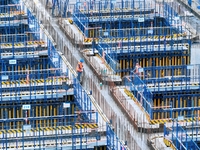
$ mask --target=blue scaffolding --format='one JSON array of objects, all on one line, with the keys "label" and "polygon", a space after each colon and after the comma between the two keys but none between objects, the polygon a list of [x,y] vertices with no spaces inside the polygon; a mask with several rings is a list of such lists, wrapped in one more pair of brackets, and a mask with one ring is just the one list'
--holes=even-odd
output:
[{"label": "blue scaffolding", "polygon": [[112,1],[106,2],[98,1],[100,2],[95,2],[90,0],[89,2],[77,2],[75,7],[75,11],[73,14],[73,20],[74,22],[80,30],[84,33],[85,37],[86,37],[90,38],[94,36],[98,36],[98,27],[105,29],[115,29],[128,28],[132,28],[136,27],[134,23],[134,21],[138,19],[140,15],[144,15],[145,19],[149,19],[152,18],[149,14],[153,13],[154,10],[147,6],[145,0],[138,1],[128,0],[121,0],[121,2],[116,2]]},{"label": "blue scaffolding", "polygon": [[[41,149],[42,147],[51,145],[51,144],[57,148],[67,144],[72,149],[89,149],[83,144],[95,137],[98,135],[89,135],[88,129],[92,129],[96,130],[98,127],[98,113],[92,109],[92,104],[87,94],[76,79],[69,79],[71,73],[66,66],[61,57],[52,43],[41,30],[37,19],[33,16],[29,10],[22,6],[16,1],[11,5],[7,5],[8,1],[2,1],[0,8],[2,25],[0,29],[2,32],[0,46],[0,66],[1,70],[0,87],[0,134],[1,138],[0,149],[19,148],[29,147]],[[71,139],[71,143],[65,141]],[[87,146],[95,147],[95,144]],[[76,145],[79,141],[79,146]]]},{"label": "blue scaffolding", "polygon": [[52,16],[59,16],[65,18],[69,16],[68,14],[70,10],[69,9],[71,6],[73,9],[74,5],[72,4],[73,5],[69,4],[69,0],[51,0],[53,1],[46,0],[46,8],[49,4],[50,3],[52,7],[51,6],[52,10]]},{"label": "blue scaffolding", "polygon": [[107,124],[106,126],[107,130],[106,128],[107,143],[107,149],[120,150],[126,150],[127,148],[127,143],[121,143],[119,139],[114,132],[111,125]]},{"label": "blue scaffolding", "polygon": [[[125,75],[129,75],[134,68],[135,64],[138,63],[143,67],[157,66],[186,65],[190,63],[190,53],[191,43],[190,36],[188,36],[188,31],[184,28],[183,23],[177,12],[165,1],[157,3],[143,0],[136,1],[128,0],[122,0],[119,2],[112,1],[106,2],[77,2],[73,16],[73,21],[81,32],[82,31],[85,37],[84,42],[85,47],[91,47],[98,50],[100,57],[105,51],[105,61],[109,64],[116,74],[122,77]],[[177,63],[175,64],[176,59],[185,59]],[[98,40],[98,44],[93,44],[94,42],[97,43]]]},{"label": "blue scaffolding", "polygon": [[197,128],[198,123],[196,122],[188,124],[186,123],[187,128],[184,127],[179,123],[176,121],[178,120],[174,120],[172,126],[173,127],[167,127],[165,124],[164,129],[164,140],[165,144],[173,149],[181,149],[185,150],[192,149],[198,150],[200,149],[199,145],[199,141],[198,126]]},{"label": "blue scaffolding", "polygon": [[199,71],[200,67],[199,65],[183,65],[181,66],[173,66],[153,67],[141,68],[137,71],[133,72],[133,75],[124,78],[124,83],[127,89],[132,92],[134,96],[141,104],[149,116],[151,120],[158,119],[167,119],[171,120],[172,118],[176,118],[179,116],[183,116],[186,118],[191,118],[193,112],[196,116],[199,112],[199,101],[200,77]]}]

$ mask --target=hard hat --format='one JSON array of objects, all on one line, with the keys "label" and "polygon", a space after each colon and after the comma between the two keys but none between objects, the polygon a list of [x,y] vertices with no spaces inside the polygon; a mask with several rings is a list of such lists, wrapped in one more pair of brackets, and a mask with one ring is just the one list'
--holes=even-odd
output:
[{"label": "hard hat", "polygon": [[84,61],[85,60],[81,59],[80,62],[83,63]]}]

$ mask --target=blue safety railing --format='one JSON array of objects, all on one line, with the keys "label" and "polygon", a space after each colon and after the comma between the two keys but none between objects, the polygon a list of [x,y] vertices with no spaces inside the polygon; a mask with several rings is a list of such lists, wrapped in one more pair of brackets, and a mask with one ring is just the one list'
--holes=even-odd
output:
[{"label": "blue safety railing", "polygon": [[198,130],[195,126],[195,123],[188,125],[190,124],[188,124],[186,129],[183,129],[183,128],[177,121],[173,122],[172,128],[168,128],[165,124],[164,129],[164,138],[171,141],[174,145],[176,149],[180,149],[184,150],[193,149],[198,150],[200,149],[197,143],[195,142],[198,142]]},{"label": "blue safety railing", "polygon": [[116,135],[111,126],[107,123],[106,128],[107,143],[107,147],[108,149],[119,150],[127,150],[127,146],[126,144],[128,143],[122,144],[121,141],[119,139]]},{"label": "blue safety railing", "polygon": [[[169,66],[155,67],[139,68],[133,75],[129,76],[123,78],[124,84],[128,90],[132,92],[136,99],[140,102],[144,109],[150,116],[151,119],[156,119],[157,117],[153,113],[166,113],[165,118],[173,118],[178,115],[182,115],[187,118],[194,112],[196,113],[199,109],[198,105],[196,105],[195,100],[198,96],[198,94],[182,93],[182,91],[192,90],[196,90],[200,89],[200,65],[184,65],[180,66]],[[162,97],[163,104],[159,103],[153,103],[157,100],[156,94],[161,94],[161,99]],[[167,95],[167,92],[179,92],[176,96],[171,95]],[[187,104],[184,100],[188,99]],[[174,100],[167,101],[172,98]],[[183,111],[188,112],[183,114]]]},{"label": "blue safety railing", "polygon": [[[69,129],[66,128],[70,126],[68,126],[54,126],[53,128],[49,128],[47,127],[43,128],[39,125],[34,129],[29,125],[24,125],[22,129],[16,130],[12,130],[4,129],[6,130],[1,130],[1,136],[2,140],[0,142],[0,148],[3,149],[7,149],[14,148],[18,149],[19,148],[23,148],[21,149],[28,147],[31,149],[42,149],[45,147],[49,147],[50,144],[53,148],[59,149],[58,148],[66,149],[70,148],[71,150],[80,149],[86,149],[90,150],[94,149],[95,146],[99,146],[93,141],[96,139],[95,135],[89,135],[89,133],[83,130],[85,130],[84,128],[80,128],[78,132],[76,128],[75,129],[75,125],[71,125]],[[77,138],[81,142],[77,142],[80,144],[75,143]],[[11,131],[13,135],[9,134]],[[104,145],[98,144],[102,147]],[[88,142],[87,146],[85,143],[87,143]]]},{"label": "blue safety railing", "polygon": [[29,27],[29,31],[35,33],[32,35],[34,35],[33,39],[35,40],[39,40],[41,38],[40,35],[40,30],[39,21],[35,18],[37,17],[33,16],[33,14],[28,10],[27,9],[28,23]]},{"label": "blue safety railing", "polygon": [[[37,126],[36,121],[44,119],[45,121],[54,120],[53,126],[54,126],[62,120],[64,114],[63,103],[58,105],[58,101],[69,101],[68,107],[73,107],[72,111],[68,109],[67,114],[74,114],[76,106],[76,111],[83,110],[84,112],[83,116],[87,116],[85,122],[98,123],[98,113],[92,111],[91,102],[86,92],[82,92],[82,88],[77,81],[74,83],[68,79],[73,75],[68,70],[68,69],[54,45],[41,31],[38,21],[29,10],[24,7],[24,10],[27,10],[27,19],[29,24],[26,25],[26,29],[22,30],[15,29],[15,33],[10,30],[15,28],[10,24],[9,28],[10,33],[9,33],[11,45],[4,43],[0,44],[7,44],[5,47],[1,46],[1,50],[5,52],[11,49],[12,54],[8,56],[7,52],[5,57],[2,52],[1,54],[0,69],[1,67],[0,90],[1,104],[6,103],[18,103],[17,107],[8,106],[0,112],[3,117],[0,121],[0,126],[6,126],[10,128],[20,128],[14,125],[24,121],[22,117],[22,114],[17,113],[17,110],[21,112],[23,103],[29,105],[33,108],[29,115],[30,122],[31,122]],[[34,43],[34,40],[39,40],[41,39],[46,40],[43,48],[42,49],[42,44]],[[31,46],[25,43],[30,42],[29,36],[34,36]],[[50,123],[39,123],[43,126],[50,125]],[[17,45],[21,40],[24,45]],[[72,97],[78,98],[74,101]],[[40,109],[39,106],[44,107],[44,109]],[[11,110],[7,113],[7,108]],[[70,120],[72,124],[75,121]],[[13,47],[15,46],[19,46],[20,48]],[[20,6],[15,4],[12,6]],[[19,56],[19,52],[23,56]],[[28,57],[28,55],[32,55],[32,57]],[[26,36],[22,35],[20,34],[26,34]],[[74,87],[78,89],[73,90]],[[31,54],[27,52],[33,52]],[[8,123],[8,126],[4,125]],[[10,35],[15,34],[15,36]],[[14,55],[18,54],[18,56]],[[15,115],[19,114],[19,116]]]},{"label": "blue safety railing", "polygon": [[144,109],[150,116],[151,119],[153,116],[152,108],[153,106],[153,95],[152,93],[145,84],[140,78],[138,75],[131,75],[133,76],[128,76],[123,78],[123,82],[126,88],[130,91],[132,91],[132,92],[135,97],[141,104],[144,108]]},{"label": "blue safety railing", "polygon": [[[85,114],[85,121],[89,120],[87,121],[94,123],[98,123],[98,113],[96,113],[92,111],[92,103],[89,97],[86,92],[85,92],[77,79],[75,78],[73,82],[74,93],[74,97],[77,102],[77,104],[79,108],[79,109],[83,114],[84,116]],[[94,113],[96,114],[95,117],[97,119],[93,119],[92,117]]]},{"label": "blue safety railing", "polygon": [[163,3],[164,7],[163,5],[164,12],[164,16],[166,16],[166,20],[168,20],[169,25],[177,28],[175,28],[178,32],[182,33],[186,33],[186,29],[187,30],[185,26],[184,25],[183,19],[181,17],[179,13],[180,9],[181,6],[179,5],[180,6],[175,6],[175,3],[173,2],[165,2]]},{"label": "blue safety railing", "polygon": [[[91,28],[98,27],[107,28],[106,26],[114,25],[115,24],[110,24],[104,23],[106,19],[106,21],[114,21],[112,16],[121,15],[123,16],[117,19],[117,21],[120,21],[120,24],[115,27],[119,27],[123,28],[126,24],[121,25],[121,21],[125,19],[127,15],[132,15],[134,16],[135,14],[139,15],[143,15],[144,10],[146,12],[144,13],[149,13],[153,12],[153,9],[150,9],[148,5],[145,0],[143,1],[127,1],[129,0],[118,2],[112,1],[108,2],[98,1],[100,2],[96,2],[89,0],[91,1],[83,2],[77,2],[75,8],[75,10],[73,14],[73,20],[79,29],[83,32],[86,37],[89,37],[88,29]],[[109,16],[110,18],[105,19],[104,15],[105,16]],[[145,15],[145,18],[149,19],[149,17]],[[137,20],[137,16],[132,18]]]},{"label": "blue safety railing", "polygon": [[107,49],[104,47],[106,46],[102,47],[102,45],[98,45],[97,47],[99,47],[97,49],[99,53],[99,54],[101,57],[104,51],[105,55],[105,59],[107,63],[108,65],[109,63],[109,66],[113,69],[114,73],[117,69],[117,62],[112,58],[111,57],[108,53]]},{"label": "blue safety railing", "polygon": [[199,83],[200,79],[199,68],[200,70],[200,65],[183,65],[181,66],[172,66],[154,67],[142,68],[142,75],[141,77],[144,83],[145,84],[146,84],[151,91],[167,91],[169,87],[169,90],[182,90],[199,89],[200,87]]}]

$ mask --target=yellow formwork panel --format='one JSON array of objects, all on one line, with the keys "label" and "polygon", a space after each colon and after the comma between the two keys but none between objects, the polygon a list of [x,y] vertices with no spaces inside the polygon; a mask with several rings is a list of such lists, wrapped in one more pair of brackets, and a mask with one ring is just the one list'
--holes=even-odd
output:
[{"label": "yellow formwork panel", "polygon": [[169,57],[165,57],[165,66],[169,66]]},{"label": "yellow formwork panel", "polygon": [[161,70],[161,77],[167,76],[165,74],[165,71],[166,73],[165,69],[163,70]]},{"label": "yellow formwork panel", "polygon": [[171,65],[169,63],[169,57],[166,57],[166,66],[167,66]]},{"label": "yellow formwork panel", "polygon": [[185,59],[186,61],[186,56],[182,56],[184,57],[181,57],[181,64],[185,65],[186,63]]},{"label": "yellow formwork panel", "polygon": [[152,66],[152,58],[149,58],[149,66]]},{"label": "yellow formwork panel", "polygon": [[20,67],[19,65],[17,70],[20,71]]},{"label": "yellow formwork panel", "polygon": [[133,60],[131,58],[130,63],[130,68],[133,68]]},{"label": "yellow formwork panel", "polygon": [[[12,118],[11,114],[11,110],[9,108],[8,113],[8,118]],[[9,125],[11,128],[12,125],[10,121]]]},{"label": "yellow formwork panel", "polygon": [[144,64],[146,65],[143,67],[148,67],[148,58],[144,58],[145,62]]},{"label": "yellow formwork panel", "polygon": [[[32,116],[34,117],[41,117],[43,115],[45,116],[58,115],[59,105],[55,106],[50,102],[49,105],[44,108],[42,107],[42,103],[36,103],[41,105],[37,106],[33,106],[32,111],[33,109],[33,112]],[[0,109],[0,117],[3,118],[4,116],[4,112],[7,112],[8,118],[21,118],[25,117],[22,109],[20,105],[18,108],[13,108],[9,109],[3,108]],[[40,122],[41,127],[46,125],[47,123],[47,126],[51,126],[51,124],[50,120],[42,120],[42,121],[37,120],[33,122],[37,127]],[[9,127],[10,126],[16,125],[13,127],[17,128],[21,128],[23,122],[18,121],[15,123],[9,123]],[[67,111],[68,112],[74,114],[75,104],[73,104],[71,108],[71,112]],[[72,96],[68,96],[68,98],[66,98],[70,101],[73,101],[74,97]],[[52,111],[52,106],[53,108],[53,114],[51,113]],[[54,123],[57,121],[55,118]],[[28,116],[30,116],[30,112],[27,113],[29,113]],[[5,124],[0,125],[3,127],[4,125]],[[64,98],[63,100],[60,101],[64,101]],[[9,106],[11,105],[6,105]],[[34,115],[35,113],[35,116],[33,116]]]},{"label": "yellow formwork panel", "polygon": [[[123,64],[123,68],[126,68],[126,60],[122,60]],[[124,73],[122,71],[122,76],[124,76]]]},{"label": "yellow formwork panel", "polygon": [[[152,62],[153,62],[155,66],[157,66],[156,63],[155,58],[152,58]],[[152,64],[151,63],[151,65],[152,65]]]},{"label": "yellow formwork panel", "polygon": [[145,58],[141,59],[140,59],[139,63],[141,67],[145,67]]},{"label": "yellow formwork panel", "polygon": [[141,60],[139,60],[139,63],[142,68],[143,66],[143,61]]},{"label": "yellow formwork panel", "polygon": [[[53,113],[52,115],[53,109],[52,105],[50,105],[50,106],[50,114],[52,117]],[[51,122],[53,122],[53,120],[51,120],[49,124],[50,124],[51,127]]]},{"label": "yellow formwork panel", "polygon": [[198,97],[194,97],[195,105],[197,108],[198,106]]},{"label": "yellow formwork panel", "polygon": [[[170,105],[170,101],[172,101],[168,98],[167,97],[166,104],[168,107]],[[170,112],[168,112],[167,115],[168,118],[172,117],[170,116]]]},{"label": "yellow formwork panel", "polygon": [[[5,118],[3,116],[3,109],[1,109],[1,118]],[[1,126],[3,130],[4,125],[3,127],[3,122]]]},{"label": "yellow formwork panel", "polygon": [[[11,114],[12,115],[12,118],[16,118],[16,108],[14,108],[14,106],[13,106],[13,108],[11,113],[13,113]],[[12,124],[15,125],[16,128],[16,123]],[[14,105],[14,104],[13,104]]]},{"label": "yellow formwork panel", "polygon": [[120,65],[120,69],[123,69],[123,60],[121,60],[119,61]]},{"label": "yellow formwork panel", "polygon": [[[40,116],[38,114],[38,106],[35,107],[35,112],[36,116],[34,117],[36,117]],[[38,120],[35,121],[36,127],[38,127]]]},{"label": "yellow formwork panel", "polygon": [[[71,111],[72,111],[71,114],[74,114],[74,110],[75,106],[76,105],[72,104]],[[72,120],[73,121],[74,121],[73,117]]]},{"label": "yellow formwork panel", "polygon": [[159,59],[159,66],[162,66],[162,59]]},{"label": "yellow formwork panel", "polygon": [[[159,58],[155,58],[155,61],[158,66],[159,64]],[[158,70],[156,70],[156,76],[158,76]]]},{"label": "yellow formwork panel", "polygon": [[[19,109],[17,107],[17,115],[16,115],[18,119],[19,117]],[[17,124],[17,128],[20,128],[20,125],[18,121]]]},{"label": "yellow formwork panel", "polygon": [[142,67],[147,67],[147,60],[148,59],[144,58],[141,60],[143,65]]},{"label": "yellow formwork panel", "polygon": [[[175,108],[178,108],[178,103],[179,105],[178,100],[178,98],[174,98],[175,102],[176,100],[176,104]],[[175,114],[177,115],[175,116],[177,119],[178,115],[178,112],[177,110]]]},{"label": "yellow formwork panel", "polygon": [[184,56],[183,58],[184,64],[187,64],[187,56]]},{"label": "yellow formwork panel", "polygon": [[[160,98],[158,98],[157,102],[158,100],[158,107],[160,107]],[[161,119],[160,116],[160,112],[158,112],[158,118],[156,119]]]},{"label": "yellow formwork panel", "polygon": [[178,60],[179,56],[175,56],[175,66],[179,65],[178,64]]},{"label": "yellow formwork panel", "polygon": [[178,57],[178,65],[182,65],[181,58],[182,57]]},{"label": "yellow formwork panel", "polygon": [[144,58],[144,67],[148,67],[148,59],[146,58]]},{"label": "yellow formwork panel", "polygon": [[[187,107],[187,101],[184,97],[184,107]],[[184,116],[186,116],[186,111],[184,111]]]},{"label": "yellow formwork panel", "polygon": [[200,101],[199,96],[197,100],[198,106],[200,106]]},{"label": "yellow formwork panel", "polygon": [[162,62],[161,66],[165,66],[165,57],[163,57],[162,60]]},{"label": "yellow formwork panel", "polygon": [[172,62],[171,60],[172,64],[170,65],[174,65],[175,61],[174,63],[174,57],[172,57]]},{"label": "yellow formwork panel", "polygon": [[[156,117],[156,113],[154,111],[153,115],[153,119],[158,119]],[[157,106],[156,101],[156,99],[152,100],[154,101],[154,107],[156,107]]]},{"label": "yellow formwork panel", "polygon": [[173,70],[169,69],[168,68],[166,76],[171,76],[172,75],[172,71]]},{"label": "yellow formwork panel", "polygon": [[174,69],[174,76],[177,76],[178,74],[178,69]]},{"label": "yellow formwork panel", "polygon": [[175,64],[177,67],[178,63],[178,60],[179,56],[176,56],[175,59]]},{"label": "yellow formwork panel", "polygon": [[3,120],[3,109],[1,109],[0,112],[0,116]]},{"label": "yellow formwork panel", "polygon": [[[56,111],[56,107],[54,105],[53,109],[54,111],[54,115],[53,113],[54,116],[57,115]],[[54,126],[56,126],[56,121],[58,120],[54,119]]]},{"label": "yellow formwork panel", "polygon": [[[48,116],[46,114],[46,108],[44,106],[43,111],[44,116]],[[45,125],[42,126],[46,127],[46,120],[43,120],[43,124]]]},{"label": "yellow formwork panel", "polygon": [[89,31],[88,29],[88,38],[92,38],[94,34],[94,31],[90,29]]},{"label": "yellow formwork panel", "polygon": [[[198,106],[197,101],[197,97],[193,97],[193,101],[194,107],[197,107]],[[198,115],[197,114],[197,110],[194,111],[194,116]]]},{"label": "yellow formwork panel", "polygon": [[188,56],[186,56],[186,64],[190,64],[190,57]]},{"label": "yellow formwork panel", "polygon": [[[42,106],[39,106],[39,117],[42,116]],[[39,120],[39,123],[41,127],[42,125],[42,120]]]},{"label": "yellow formwork panel", "polygon": [[[165,116],[165,112],[162,112],[161,114],[161,118],[162,120]],[[164,99],[161,104],[162,108],[164,105]]]},{"label": "yellow formwork panel", "polygon": [[156,117],[157,115],[154,111],[153,115],[153,119],[158,119]]},{"label": "yellow formwork panel", "polygon": [[[1,109],[0,113],[0,117],[3,118],[3,110]],[[2,128],[0,128],[0,129],[4,129],[3,128],[3,123],[0,123],[0,125]]]},{"label": "yellow formwork panel", "polygon": [[157,99],[152,100],[154,101],[154,107],[158,106],[157,105]]},{"label": "yellow formwork panel", "polygon": [[[129,60],[127,61],[126,62],[126,69],[130,69],[130,60]],[[126,74],[127,75],[129,75],[127,71]]]},{"label": "yellow formwork panel", "polygon": [[171,56],[169,59],[168,57],[169,65],[169,66],[172,65],[172,61]]},{"label": "yellow formwork panel", "polygon": [[[200,101],[199,97],[197,98],[198,108],[200,105]],[[200,110],[198,110],[198,115],[200,118]]]},{"label": "yellow formwork panel", "polygon": [[[47,106],[46,111],[47,109],[47,114],[46,112],[47,116],[50,116],[49,111],[49,107],[51,106]],[[50,123],[49,122],[51,121],[47,120],[47,126],[50,126]]]},{"label": "yellow formwork panel", "polygon": [[187,64],[190,64],[190,58],[191,60],[190,56],[188,56],[188,60]]},{"label": "yellow formwork panel", "polygon": [[[181,98],[180,96],[180,108],[182,108],[184,103],[183,100],[182,96]],[[183,112],[181,110],[181,115],[183,115]]]}]

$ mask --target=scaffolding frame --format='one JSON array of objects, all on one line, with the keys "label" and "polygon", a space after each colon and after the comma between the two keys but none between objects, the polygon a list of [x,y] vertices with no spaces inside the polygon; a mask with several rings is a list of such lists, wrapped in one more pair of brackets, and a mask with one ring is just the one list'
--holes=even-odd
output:
[{"label": "scaffolding frame", "polygon": [[[179,124],[178,122],[179,117],[178,119],[174,120],[173,121],[172,127],[170,128],[165,125],[164,126],[164,142],[167,144],[167,143],[171,142],[171,145],[167,145],[169,146],[174,149],[185,149],[183,150],[192,149],[200,149],[198,144],[195,142],[198,142],[198,126],[199,122],[198,121],[190,123],[191,124],[186,123],[187,128],[183,128],[183,127],[180,122]],[[167,142],[168,140],[169,142]]]},{"label": "scaffolding frame", "polygon": [[198,91],[200,87],[200,76],[199,68],[200,70],[200,65],[184,65],[180,66],[170,66],[139,68],[139,72],[135,73],[133,71],[133,75],[123,78],[124,85],[125,85],[127,90],[132,91],[134,96],[143,107],[146,112],[150,117],[151,120],[156,119],[172,119],[177,117],[180,115],[186,118],[191,118],[191,114],[194,112],[195,115],[199,114],[199,93]]},{"label": "scaffolding frame", "polygon": [[[110,1],[110,10],[104,9],[103,2],[94,3],[90,2],[77,2],[74,14],[73,15],[73,21],[76,25],[83,33],[85,37],[84,44],[87,46],[91,45],[93,49],[97,49],[100,56],[105,52],[105,59],[112,69],[116,73],[122,77],[125,75],[129,75],[134,68],[135,64],[139,62],[142,67],[157,66],[161,66],[160,62],[165,61],[164,63],[168,66],[178,64],[172,63],[179,58],[184,58],[186,61],[181,61],[179,65],[190,64],[190,59],[191,37],[178,14],[166,1],[158,2],[153,2],[150,4],[144,0],[140,1],[122,1],[120,2],[114,2]],[[163,11],[159,8],[163,7]],[[172,60],[170,65],[168,62]],[[94,44],[98,42],[98,44]]]},{"label": "scaffolding frame", "polygon": [[127,150],[127,142],[123,143],[122,143],[116,135],[112,128],[112,126],[107,123],[106,128],[107,143],[107,148],[110,149],[125,150]]},{"label": "scaffolding frame", "polygon": [[65,18],[69,16],[69,14],[68,14],[71,10],[68,8],[74,7],[72,3],[72,6],[69,2],[69,0],[52,0],[52,2],[51,2],[48,0],[46,0],[46,4],[45,4],[47,8],[50,4],[52,7],[51,6],[52,10],[52,11],[51,13],[53,17],[58,16]]},{"label": "scaffolding frame", "polygon": [[[26,28],[22,30],[15,29],[15,24],[9,24],[9,26],[1,27],[2,31],[6,31],[7,36],[0,36],[6,40],[0,43],[1,53],[0,68],[1,66],[1,76],[0,81],[1,85],[0,94],[1,98],[0,113],[1,118],[0,121],[1,136],[3,140],[0,143],[0,147],[4,149],[11,148],[10,143],[12,143],[14,147],[30,147],[26,143],[32,141],[32,147],[36,148],[40,148],[44,146],[48,146],[49,140],[54,140],[53,144],[56,148],[66,144],[71,145],[72,149],[77,149],[76,143],[79,142],[81,150],[85,146],[83,141],[87,141],[88,138],[94,138],[98,135],[89,135],[91,129],[98,129],[98,112],[93,110],[91,100],[78,81],[68,69],[61,57],[55,46],[41,30],[39,22],[27,8],[19,5],[19,1],[14,1],[13,5],[4,6],[7,8],[16,7],[16,9],[24,12],[23,17],[17,18],[19,24],[24,24],[22,20],[26,20]],[[72,141],[71,144],[65,141],[69,138],[68,134],[71,134],[70,137]],[[8,14],[12,11],[6,10]],[[33,138],[26,138],[31,135]],[[48,137],[53,134],[53,138]],[[6,51],[10,54],[5,55]],[[13,20],[12,16],[9,20]]]}]

